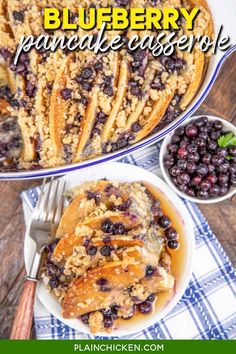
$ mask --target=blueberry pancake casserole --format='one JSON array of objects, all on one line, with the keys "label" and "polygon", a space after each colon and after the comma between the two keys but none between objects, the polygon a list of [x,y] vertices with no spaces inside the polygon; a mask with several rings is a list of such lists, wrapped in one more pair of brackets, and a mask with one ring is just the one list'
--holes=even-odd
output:
[{"label": "blueberry pancake casserole", "polygon": [[41,278],[50,291],[57,297],[62,307],[62,317],[70,319],[79,319],[90,327],[91,332],[110,331],[119,327],[119,321],[126,320],[140,316],[151,314],[157,308],[161,308],[161,297],[165,294],[164,306],[173,295],[178,277],[175,269],[176,257],[183,247],[181,230],[172,219],[165,211],[163,200],[156,198],[153,187],[142,182],[122,183],[104,180],[93,182],[86,182],[72,190],[70,194],[70,203],[65,209],[56,234],[56,239],[46,247],[45,258],[41,271]]},{"label": "blueberry pancake casserole", "polygon": [[[0,0],[0,37],[1,75],[7,78],[4,90],[0,89],[0,105],[8,105],[8,115],[16,118],[18,126],[18,142],[21,150],[18,157],[3,156],[0,165],[2,171],[7,170],[11,167],[18,170],[44,168],[75,163],[124,148],[141,140],[153,132],[166,126],[184,111],[195,95],[202,81],[210,56],[201,52],[197,45],[192,53],[177,51],[170,57],[163,56],[155,57],[147,50],[130,51],[126,45],[132,34],[137,34],[142,38],[145,34],[158,35],[159,31],[122,32],[116,31],[106,31],[107,39],[120,34],[124,43],[120,50],[115,52],[111,50],[106,53],[98,54],[88,50],[73,52],[58,50],[54,52],[32,50],[21,55],[16,66],[12,61],[22,35],[32,35],[36,37],[42,34],[53,36],[66,36],[90,34],[97,35],[96,27],[93,31],[84,31],[80,28],[76,31],[45,31],[43,27],[43,12],[45,7],[69,8],[71,12],[71,21],[77,22],[77,10],[80,6],[86,9],[92,7],[114,7],[136,8],[141,7],[176,8],[185,7],[189,10],[194,7],[199,7],[200,13],[196,19],[194,29],[191,34],[213,36],[211,16],[205,0],[76,0],[72,1],[62,0]],[[190,34],[186,27],[185,19],[181,17],[179,21],[180,29],[175,32],[178,38],[185,34]]]}]

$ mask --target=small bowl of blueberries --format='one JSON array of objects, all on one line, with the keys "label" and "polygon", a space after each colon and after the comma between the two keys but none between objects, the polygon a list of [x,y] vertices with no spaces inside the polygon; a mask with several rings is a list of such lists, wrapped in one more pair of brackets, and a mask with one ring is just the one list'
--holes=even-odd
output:
[{"label": "small bowl of blueberries", "polygon": [[194,202],[201,203],[214,203],[222,201],[231,197],[236,193],[236,127],[232,124],[224,119],[212,116],[196,116],[187,120],[163,140],[160,152],[160,163],[161,171],[165,180],[172,189],[180,196]]}]

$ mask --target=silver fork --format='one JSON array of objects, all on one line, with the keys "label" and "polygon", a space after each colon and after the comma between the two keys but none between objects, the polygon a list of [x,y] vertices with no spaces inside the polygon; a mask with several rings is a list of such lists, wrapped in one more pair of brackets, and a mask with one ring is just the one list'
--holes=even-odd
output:
[{"label": "silver fork", "polygon": [[33,212],[32,219],[29,229],[29,236],[36,244],[36,250],[30,269],[29,273],[25,281],[24,286],[11,331],[10,339],[29,339],[30,337],[33,315],[34,300],[38,274],[43,252],[46,246],[54,239],[63,209],[64,199],[64,194],[66,186],[66,181],[55,180],[52,177],[47,185],[47,179],[45,178],[43,182],[39,199]]}]

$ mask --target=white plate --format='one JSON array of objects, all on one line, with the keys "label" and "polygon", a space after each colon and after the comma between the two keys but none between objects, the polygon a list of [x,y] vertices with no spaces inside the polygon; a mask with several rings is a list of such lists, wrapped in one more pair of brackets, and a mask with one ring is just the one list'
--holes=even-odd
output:
[{"label": "white plate", "polygon": [[[111,333],[107,334],[103,332],[96,335],[115,336],[119,336],[130,335],[153,325],[160,320],[173,309],[182,296],[190,280],[194,248],[194,236],[192,220],[188,211],[184,204],[160,178],[150,172],[135,166],[121,163],[109,163],[104,166],[102,165],[91,168],[89,171],[84,170],[71,173],[64,177],[68,182],[68,189],[76,186],[86,181],[104,178],[121,182],[125,182],[142,181],[150,183],[155,186],[166,195],[170,202],[174,205],[176,210],[183,222],[184,230],[184,241],[186,245],[186,252],[184,261],[183,272],[179,280],[176,285],[176,293],[164,308],[160,311],[146,317],[144,315],[140,321],[122,321],[122,328],[115,330]],[[61,313],[61,307],[55,297],[48,292],[44,284],[40,281],[37,287],[37,296],[48,311],[54,315],[58,319],[67,325],[81,332],[91,334],[90,329],[79,320],[70,320],[62,318]],[[29,270],[35,248],[34,242],[29,237],[27,229],[25,240],[25,246],[24,250],[26,269]]]},{"label": "white plate", "polygon": [[[174,133],[174,131],[170,134],[163,140],[160,151],[160,166],[161,172],[166,182],[174,191],[176,193],[183,198],[187,199],[193,202],[201,204],[211,204],[221,202],[232,197],[236,192],[236,187],[232,187],[226,195],[220,197],[216,197],[205,200],[204,200],[197,198],[188,196],[187,194],[180,191],[171,180],[169,173],[164,165],[163,158],[164,156],[167,152],[167,145],[169,144],[172,137]],[[223,131],[232,131],[236,136],[236,127],[228,121],[224,119],[220,118],[216,116],[202,115],[203,116],[207,116],[209,120],[209,121],[218,120],[222,122],[224,126]],[[198,118],[202,116],[194,116],[190,118],[181,126],[186,126],[190,122],[197,119]]]}]

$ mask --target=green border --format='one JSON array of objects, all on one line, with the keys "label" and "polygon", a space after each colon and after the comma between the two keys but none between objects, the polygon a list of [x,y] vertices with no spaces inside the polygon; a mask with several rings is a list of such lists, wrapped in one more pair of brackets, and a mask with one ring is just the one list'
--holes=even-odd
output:
[{"label": "green border", "polygon": [[20,341],[0,340],[0,354],[15,353],[29,353],[36,354],[38,353],[43,354],[47,352],[50,353],[62,354],[73,353],[121,353],[152,353],[163,352],[168,354],[184,353],[195,354],[193,353],[206,354],[211,353],[215,354],[236,353],[236,341],[231,340],[217,341],[200,340],[196,341],[178,340],[108,340],[66,340],[62,341],[56,340],[39,340]]}]

